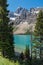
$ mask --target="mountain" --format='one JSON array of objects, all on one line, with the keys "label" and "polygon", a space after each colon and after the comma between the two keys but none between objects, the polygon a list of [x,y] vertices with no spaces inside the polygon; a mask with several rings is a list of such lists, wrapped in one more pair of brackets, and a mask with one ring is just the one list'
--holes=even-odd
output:
[{"label": "mountain", "polygon": [[15,35],[17,32],[17,34],[20,33],[24,33],[29,29],[31,32],[31,25],[32,27],[32,32],[34,29],[35,25],[37,16],[40,10],[43,10],[43,8],[38,7],[36,8],[30,8],[30,10],[24,9],[26,8],[18,7],[16,11],[15,12],[11,12],[9,13],[10,23],[12,23],[13,21],[14,26],[12,27],[16,28],[14,30]]},{"label": "mountain", "polygon": [[[20,18],[18,17],[22,18],[22,19],[26,17],[26,14],[28,14],[28,10],[24,8],[20,7],[19,6],[15,12],[10,12],[9,14],[10,20],[14,20],[11,18]],[[21,16],[22,16],[23,17],[21,17]]]}]

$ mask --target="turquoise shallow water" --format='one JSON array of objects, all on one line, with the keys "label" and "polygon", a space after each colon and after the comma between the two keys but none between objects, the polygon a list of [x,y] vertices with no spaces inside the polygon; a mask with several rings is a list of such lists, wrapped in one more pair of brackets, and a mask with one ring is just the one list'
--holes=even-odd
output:
[{"label": "turquoise shallow water", "polygon": [[31,43],[31,35],[14,35],[14,37],[15,47],[19,48],[20,49],[25,49],[26,45],[29,45],[30,47]]}]

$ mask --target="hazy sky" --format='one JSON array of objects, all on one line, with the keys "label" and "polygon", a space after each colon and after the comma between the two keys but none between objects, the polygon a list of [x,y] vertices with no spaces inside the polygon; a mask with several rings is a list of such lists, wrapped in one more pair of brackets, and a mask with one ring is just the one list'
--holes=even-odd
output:
[{"label": "hazy sky", "polygon": [[15,11],[18,7],[22,7],[28,9],[29,9],[33,7],[43,7],[43,0],[8,0],[9,7],[7,8],[11,11]]}]

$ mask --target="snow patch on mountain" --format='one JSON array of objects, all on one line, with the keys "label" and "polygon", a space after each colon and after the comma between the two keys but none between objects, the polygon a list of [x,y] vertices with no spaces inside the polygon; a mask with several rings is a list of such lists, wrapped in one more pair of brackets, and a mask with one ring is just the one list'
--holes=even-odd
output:
[{"label": "snow patch on mountain", "polygon": [[[10,23],[12,23],[13,21],[14,25],[13,25],[14,28],[16,28],[13,30],[14,34],[20,34],[20,33],[25,33],[27,31],[28,28],[31,31],[31,27],[32,27],[32,31],[34,31],[34,28],[35,28],[36,19],[39,12],[41,10],[43,11],[43,8],[30,8],[30,10],[27,10],[27,9],[20,7],[17,8],[17,10],[15,12],[11,12],[9,13]],[[16,30],[15,30],[16,29]]]},{"label": "snow patch on mountain", "polygon": [[20,14],[14,13],[14,15],[19,16],[20,16]]},{"label": "snow patch on mountain", "polygon": [[10,17],[10,20],[14,21],[16,18],[12,17]]}]

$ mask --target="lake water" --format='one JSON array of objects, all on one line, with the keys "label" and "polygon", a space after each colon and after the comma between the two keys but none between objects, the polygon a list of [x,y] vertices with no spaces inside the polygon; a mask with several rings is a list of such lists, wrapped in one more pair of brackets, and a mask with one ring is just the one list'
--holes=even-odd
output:
[{"label": "lake water", "polygon": [[25,49],[26,45],[29,45],[30,47],[31,43],[31,35],[14,35],[14,39],[16,51],[23,51]]}]

